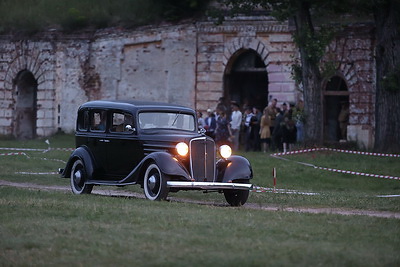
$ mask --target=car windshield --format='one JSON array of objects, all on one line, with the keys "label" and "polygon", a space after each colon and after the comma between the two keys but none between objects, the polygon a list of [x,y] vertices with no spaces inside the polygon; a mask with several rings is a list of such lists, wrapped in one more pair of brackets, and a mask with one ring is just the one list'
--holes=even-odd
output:
[{"label": "car windshield", "polygon": [[164,112],[160,111],[156,112],[145,112],[139,113],[139,125],[140,129],[175,129],[189,131],[195,131],[195,119],[193,114],[187,114],[179,112],[180,111],[174,112]]}]

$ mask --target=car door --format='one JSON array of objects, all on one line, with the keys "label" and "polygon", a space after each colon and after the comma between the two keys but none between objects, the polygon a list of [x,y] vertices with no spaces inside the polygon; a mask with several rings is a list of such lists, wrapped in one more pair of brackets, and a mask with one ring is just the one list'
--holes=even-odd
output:
[{"label": "car door", "polygon": [[91,109],[89,112],[89,119],[90,125],[86,140],[86,144],[93,156],[97,166],[98,173],[97,178],[103,179],[106,172],[107,160],[107,152],[108,142],[106,137],[107,117],[107,110],[97,109]]},{"label": "car door", "polygon": [[130,112],[115,110],[110,112],[110,127],[107,136],[107,175],[114,180],[118,180],[124,177],[133,170],[143,157],[143,152],[140,147],[139,143],[133,115]]}]

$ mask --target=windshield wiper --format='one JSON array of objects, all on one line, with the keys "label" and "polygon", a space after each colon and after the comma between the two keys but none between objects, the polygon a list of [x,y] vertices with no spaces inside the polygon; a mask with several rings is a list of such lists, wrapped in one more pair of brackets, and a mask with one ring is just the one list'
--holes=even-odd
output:
[{"label": "windshield wiper", "polygon": [[176,123],[178,117],[181,113],[181,109],[176,115],[172,124],[171,127],[175,125],[174,124]]}]

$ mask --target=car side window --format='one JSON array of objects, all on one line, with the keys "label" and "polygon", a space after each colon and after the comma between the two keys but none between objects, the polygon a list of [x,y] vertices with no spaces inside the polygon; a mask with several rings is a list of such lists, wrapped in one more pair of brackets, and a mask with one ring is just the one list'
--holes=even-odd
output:
[{"label": "car side window", "polygon": [[131,114],[116,112],[115,111],[112,115],[112,125],[109,132],[126,133],[131,133],[134,131],[133,118]]},{"label": "car side window", "polygon": [[82,110],[78,115],[78,120],[77,127],[79,131],[87,131],[89,127],[89,115],[88,110]]},{"label": "car side window", "polygon": [[92,111],[90,114],[91,127],[91,131],[95,131],[104,132],[106,128],[106,111]]}]

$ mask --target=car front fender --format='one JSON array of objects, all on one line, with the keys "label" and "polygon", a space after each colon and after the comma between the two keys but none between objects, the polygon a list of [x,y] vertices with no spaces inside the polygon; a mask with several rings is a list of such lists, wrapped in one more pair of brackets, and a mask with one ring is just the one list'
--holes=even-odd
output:
[{"label": "car front fender", "polygon": [[64,178],[69,178],[70,176],[72,166],[77,159],[80,159],[84,163],[87,174],[87,177],[89,181],[93,176],[94,170],[95,168],[93,158],[90,153],[88,149],[84,146],[81,146],[74,150],[71,154],[65,168],[61,173],[61,177]]},{"label": "car front fender", "polygon": [[253,178],[253,173],[251,165],[249,161],[245,158],[240,156],[235,155],[226,159],[222,159],[217,162],[217,180],[223,182],[233,182],[236,180],[249,180]]},{"label": "car front fender", "polygon": [[159,167],[161,171],[167,175],[176,176],[181,176],[187,179],[190,179],[190,175],[187,170],[181,162],[170,154],[166,152],[154,152],[145,157],[145,161],[148,162],[149,160],[153,160]]},{"label": "car front fender", "polygon": [[167,175],[172,176],[179,176],[184,178],[190,181],[190,175],[182,163],[180,163],[178,159],[175,158],[170,154],[166,152],[154,152],[145,157],[141,161],[129,175],[119,182],[122,184],[130,183],[134,182],[135,183],[141,183],[145,172],[147,167],[151,162],[155,162],[159,167],[161,172]]}]

